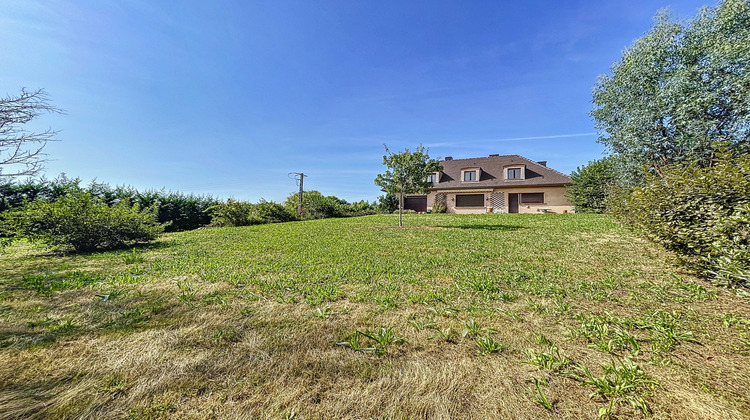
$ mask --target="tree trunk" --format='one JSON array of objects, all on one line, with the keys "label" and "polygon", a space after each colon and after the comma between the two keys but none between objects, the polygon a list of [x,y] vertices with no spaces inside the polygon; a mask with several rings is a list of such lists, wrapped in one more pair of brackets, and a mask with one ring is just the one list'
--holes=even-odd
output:
[{"label": "tree trunk", "polygon": [[402,213],[404,201],[403,193],[399,193],[399,227],[401,227],[403,226],[402,221]]}]

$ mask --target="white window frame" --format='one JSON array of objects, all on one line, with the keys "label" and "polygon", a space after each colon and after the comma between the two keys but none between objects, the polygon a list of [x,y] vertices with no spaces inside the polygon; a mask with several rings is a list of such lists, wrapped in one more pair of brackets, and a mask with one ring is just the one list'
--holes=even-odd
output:
[{"label": "white window frame", "polygon": [[[439,182],[439,173],[437,172],[432,172],[434,173],[430,173],[427,175],[426,182],[430,182],[434,184]],[[434,180],[430,180],[430,177],[434,177]]]}]

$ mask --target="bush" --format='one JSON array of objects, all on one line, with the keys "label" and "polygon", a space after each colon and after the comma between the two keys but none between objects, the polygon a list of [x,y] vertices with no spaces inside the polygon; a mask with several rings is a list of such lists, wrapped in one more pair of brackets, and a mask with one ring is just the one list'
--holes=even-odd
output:
[{"label": "bush", "polygon": [[213,206],[208,210],[212,213],[211,226],[221,227],[238,226],[245,226],[259,224],[263,223],[262,219],[254,213],[254,205],[250,203],[236,201],[232,199],[228,199],[225,203],[220,203]]},{"label": "bush", "polygon": [[89,193],[80,191],[72,191],[54,201],[39,200],[27,203],[19,209],[6,213],[2,228],[12,236],[56,247],[72,248],[77,251],[89,251],[119,248],[152,241],[164,230],[164,225],[157,222],[154,208],[142,209],[138,204],[131,206],[125,201],[111,207]]},{"label": "bush", "polygon": [[289,212],[289,210],[280,204],[261,200],[258,204],[255,204],[228,199],[226,203],[220,203],[210,208],[212,215],[211,225],[219,227],[240,226],[244,226],[269,223],[275,223],[286,222],[296,220],[295,216]]},{"label": "bush", "polygon": [[333,196],[313,195],[308,200],[304,200],[308,203],[304,207],[306,218],[311,219],[319,219],[340,217],[344,217],[344,209],[346,205],[346,201]]},{"label": "bush", "polygon": [[650,177],[647,186],[634,189],[615,200],[610,201],[613,213],[632,225],[642,229],[650,238],[677,253],[683,261],[719,282],[730,287],[750,286],[750,155],[736,157],[726,151],[720,151],[710,167],[702,168],[694,164],[676,164],[665,170],[662,178]]},{"label": "bush", "polygon": [[572,182],[568,189],[568,197],[575,208],[576,213],[604,213],[606,206],[606,202],[611,190],[617,179],[615,166],[612,158],[606,158],[593,161],[582,167],[579,167],[571,174]]},{"label": "bush", "polygon": [[352,217],[370,215],[377,214],[378,210],[374,202],[372,203],[362,200],[358,202],[348,203],[344,210],[344,217]]},{"label": "bush", "polygon": [[432,213],[445,213],[447,212],[447,208],[445,205],[441,204],[434,204],[432,208]]},{"label": "bush", "polygon": [[296,219],[294,215],[287,210],[287,208],[280,204],[273,202],[267,202],[262,200],[254,207],[254,211],[258,218],[262,219],[262,223],[276,223],[292,221]]},{"label": "bush", "polygon": [[[303,192],[303,213],[299,216],[304,219],[316,219],[360,216],[373,214],[377,213],[375,205],[364,201],[349,203],[347,201],[334,196],[325,196],[314,190]],[[299,193],[293,193],[285,200],[284,205],[290,214],[295,215],[299,204]]]}]

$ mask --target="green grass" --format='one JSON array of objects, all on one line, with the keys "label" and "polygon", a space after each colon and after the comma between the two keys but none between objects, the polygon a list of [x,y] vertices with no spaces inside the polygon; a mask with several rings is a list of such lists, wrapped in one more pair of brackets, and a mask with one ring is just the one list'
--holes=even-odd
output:
[{"label": "green grass", "polygon": [[398,229],[393,215],[200,230],[165,235],[153,246],[130,250],[77,255],[46,252],[26,244],[16,244],[0,256],[0,418],[203,418],[208,412],[217,417],[302,418],[550,418],[643,417],[687,419],[749,417],[750,311],[747,301],[691,276],[670,263],[671,256],[602,215],[453,215],[405,215],[405,228]]}]

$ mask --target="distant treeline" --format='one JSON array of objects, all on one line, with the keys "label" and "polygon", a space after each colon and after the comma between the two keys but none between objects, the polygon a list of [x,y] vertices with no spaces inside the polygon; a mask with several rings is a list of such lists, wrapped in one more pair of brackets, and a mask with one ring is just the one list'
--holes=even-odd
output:
[{"label": "distant treeline", "polygon": [[158,223],[168,223],[165,231],[178,231],[194,229],[211,223],[211,213],[209,209],[218,204],[219,200],[211,196],[190,194],[161,190],[149,190],[141,192],[131,186],[120,186],[112,187],[108,184],[93,181],[87,186],[83,186],[79,178],[68,178],[64,174],[52,180],[43,179],[33,179],[17,182],[10,181],[0,182],[0,212],[20,208],[26,203],[40,200],[49,201],[55,201],[73,191],[90,193],[93,197],[111,206],[124,201],[131,206],[137,203],[142,208],[155,207]]},{"label": "distant treeline", "polygon": [[204,226],[232,226],[327,218],[360,216],[392,211],[396,201],[394,196],[379,196],[379,203],[363,201],[351,203],[334,196],[326,196],[317,191],[307,191],[303,193],[303,211],[298,215],[299,194],[295,193],[288,196],[284,203],[279,204],[262,200],[256,204],[231,199],[223,201],[211,196],[190,194],[161,190],[151,190],[141,191],[129,186],[119,186],[113,187],[108,184],[94,181],[84,186],[79,178],[69,178],[63,174],[54,179],[30,179],[22,181],[0,181],[0,213],[9,210],[20,209],[27,203],[38,201],[53,202],[73,192],[88,193],[96,200],[111,206],[124,202],[129,206],[136,204],[142,209],[154,207],[158,222],[166,224],[165,231],[179,231],[195,229]]}]

